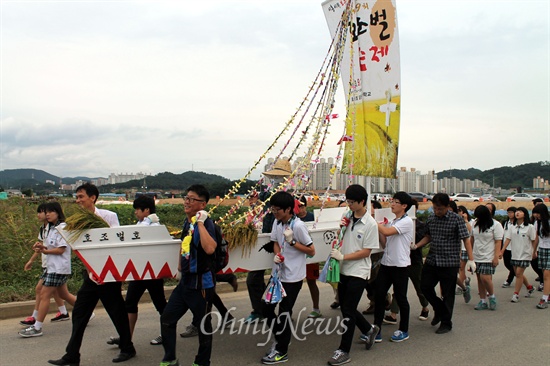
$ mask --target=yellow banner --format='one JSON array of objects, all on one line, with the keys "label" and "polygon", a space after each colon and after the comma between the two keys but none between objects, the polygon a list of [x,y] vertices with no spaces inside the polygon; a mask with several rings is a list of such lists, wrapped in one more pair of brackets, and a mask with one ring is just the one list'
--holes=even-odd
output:
[{"label": "yellow banner", "polygon": [[328,0],[322,4],[329,28],[333,37],[341,21],[349,25],[349,33],[346,40],[344,55],[340,69],[342,80],[349,102],[346,120],[346,135],[341,141],[345,146],[342,168],[343,173],[366,176],[394,178],[396,174],[400,124],[400,67],[399,42],[395,1],[387,0],[378,0],[352,1],[348,19],[342,19],[348,0]]}]

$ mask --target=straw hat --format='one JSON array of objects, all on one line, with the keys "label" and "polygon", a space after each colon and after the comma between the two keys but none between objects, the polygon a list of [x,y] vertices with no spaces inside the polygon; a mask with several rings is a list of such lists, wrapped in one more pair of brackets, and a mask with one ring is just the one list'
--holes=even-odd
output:
[{"label": "straw hat", "polygon": [[285,159],[280,159],[275,162],[275,163],[272,170],[264,172],[263,174],[268,177],[270,178],[275,177],[281,177],[290,176],[292,171],[291,166],[289,161]]}]

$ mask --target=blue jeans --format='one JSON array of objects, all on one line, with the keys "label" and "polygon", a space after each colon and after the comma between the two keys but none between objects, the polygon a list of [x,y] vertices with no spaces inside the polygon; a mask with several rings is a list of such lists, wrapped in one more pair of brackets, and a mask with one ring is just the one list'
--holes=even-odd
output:
[{"label": "blue jeans", "polygon": [[172,361],[176,359],[177,321],[190,309],[194,318],[199,321],[198,330],[199,328],[199,348],[194,363],[203,366],[209,366],[212,349],[212,327],[210,314],[212,305],[211,300],[215,290],[214,288],[200,290],[187,288],[180,283],[174,290],[160,318],[161,326],[161,333],[163,340],[163,345],[165,353],[162,361]]}]

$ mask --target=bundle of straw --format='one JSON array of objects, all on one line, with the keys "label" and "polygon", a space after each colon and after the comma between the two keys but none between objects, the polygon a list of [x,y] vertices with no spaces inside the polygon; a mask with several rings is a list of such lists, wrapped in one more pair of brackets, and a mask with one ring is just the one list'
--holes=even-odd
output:
[{"label": "bundle of straw", "polygon": [[238,224],[236,225],[228,226],[223,228],[223,233],[225,238],[228,243],[228,249],[241,248],[242,254],[243,257],[247,256],[249,257],[253,248],[256,246],[256,242],[258,237],[258,232],[255,227],[251,224]]},{"label": "bundle of straw", "polygon": [[86,231],[90,229],[101,228],[108,228],[109,224],[104,220],[93,212],[78,206],[75,213],[66,219],[66,225],[64,230],[71,232],[68,239],[70,243],[74,243],[82,234],[85,230]]}]

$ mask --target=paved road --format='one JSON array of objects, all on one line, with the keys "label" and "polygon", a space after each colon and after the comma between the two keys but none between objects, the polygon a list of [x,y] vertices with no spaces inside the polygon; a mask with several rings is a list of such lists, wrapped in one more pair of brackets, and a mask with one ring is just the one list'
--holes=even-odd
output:
[{"label": "paved road", "polygon": [[[550,309],[542,310],[534,308],[542,293],[536,291],[533,298],[523,298],[516,304],[509,302],[513,290],[499,288],[504,279],[504,266],[499,266],[494,280],[498,285],[496,293],[500,305],[497,311],[477,311],[473,309],[478,300],[474,295],[470,304],[465,304],[461,296],[457,296],[453,332],[438,336],[428,321],[420,321],[417,317],[420,312],[420,306],[415,295],[409,290],[411,309],[410,340],[402,343],[392,343],[387,339],[397,329],[397,325],[383,325],[384,342],[375,345],[367,352],[359,342],[353,345],[351,353],[352,365],[374,364],[379,365],[519,365],[547,365],[550,352]],[[16,334],[19,330],[18,319],[0,320],[0,365],[47,365],[47,360],[61,357],[70,334],[71,322],[63,322],[54,324],[46,323],[43,337],[23,339]],[[257,365],[267,346],[256,345],[267,341],[267,336],[259,332],[254,335],[250,330],[247,334],[214,334],[212,365]],[[97,316],[90,324],[86,332],[82,352],[81,366],[100,366],[112,364],[111,359],[116,356],[118,349],[104,343],[110,336],[115,334],[114,327],[103,309],[97,309]],[[134,340],[138,356],[124,364],[128,366],[157,365],[163,356],[162,346],[151,346],[148,341],[159,334],[158,316],[151,304],[140,305],[139,319]],[[334,332],[328,335],[307,334],[304,341],[293,340],[289,350],[289,365],[324,365],[339,343],[339,336]],[[324,316],[323,329],[333,329],[340,313],[327,307],[332,301],[332,290],[328,285],[320,284]],[[241,318],[247,315],[250,307],[246,291],[222,294],[225,304],[236,308],[232,313]],[[177,352],[182,365],[191,365],[197,348],[197,338],[184,339],[178,337]],[[309,312],[310,298],[305,284],[294,310],[308,308],[300,316],[298,323],[301,328],[305,315]],[[180,333],[190,321],[190,315],[186,315],[179,324]],[[531,281],[535,277],[532,270],[527,270]],[[477,293],[477,285],[473,279],[473,293]],[[360,307],[365,308],[367,301],[365,296]]]}]

